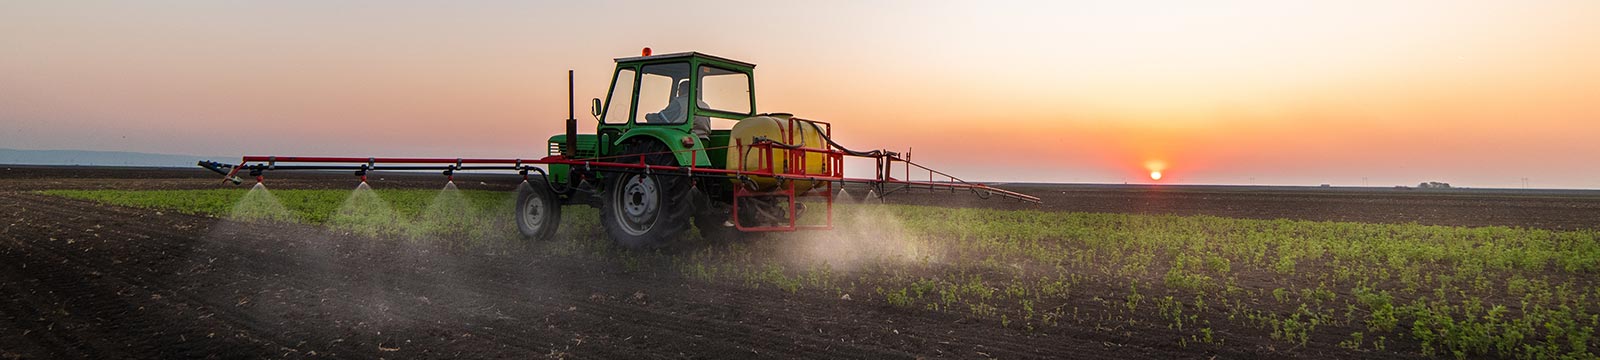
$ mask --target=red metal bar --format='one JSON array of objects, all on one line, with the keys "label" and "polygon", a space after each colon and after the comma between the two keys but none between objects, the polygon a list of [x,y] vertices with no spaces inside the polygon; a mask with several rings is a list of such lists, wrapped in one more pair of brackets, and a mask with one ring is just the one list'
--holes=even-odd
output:
[{"label": "red metal bar", "polygon": [[[244,156],[243,161],[248,162],[270,162],[285,163],[296,162],[319,163],[366,163],[370,161],[374,163],[436,164],[452,164],[456,163],[469,164],[514,164],[520,161],[528,161],[521,159],[466,158],[369,158],[347,157],[308,157],[286,156]],[[565,157],[559,156],[548,156],[539,160],[561,159]]]},{"label": "red metal bar", "polygon": [[[752,144],[744,144],[742,139],[736,139],[735,145],[727,147],[739,153],[740,164],[748,163],[747,150],[758,150],[758,169],[746,170],[740,166],[735,169],[688,168],[672,165],[649,165],[644,162],[644,153],[610,158],[639,156],[638,162],[609,162],[596,159],[574,159],[559,155],[549,156],[535,160],[482,158],[335,157],[263,156],[245,156],[235,172],[252,162],[276,164],[287,163],[418,164],[508,164],[517,166],[561,164],[577,166],[674,172],[683,171],[684,175],[709,174],[752,177],[782,177],[786,180],[824,181],[829,183],[826,188],[830,208],[829,213],[831,222],[832,182],[849,183],[862,183],[876,186],[884,184],[899,184],[909,186],[925,185],[932,189],[940,188],[981,190],[1025,201],[1040,202],[1036,197],[977,184],[967,183],[960,179],[889,154],[859,156],[828,148],[814,148],[807,146],[792,148],[776,146],[772,143],[759,141]],[[847,178],[843,172],[845,156],[875,158],[875,178]],[[821,172],[813,175],[804,165],[804,160],[815,152],[828,158]],[[793,137],[798,136],[797,124],[802,121],[809,121],[827,127],[821,130],[831,134],[831,123],[791,118],[787,136],[793,144]],[[931,172],[929,181],[910,181],[909,174],[911,166]],[[790,164],[799,163],[799,167],[791,166],[780,170],[775,167],[775,151],[783,151]],[[893,165],[896,161],[905,163],[905,179],[896,179],[891,176]],[[951,180],[943,183],[932,181],[935,173]],[[691,161],[697,161],[697,154],[691,154]],[[763,196],[755,193],[741,194],[736,195]]]},{"label": "red metal bar", "polygon": [[[646,164],[645,157],[652,154],[637,154],[579,159],[561,155],[548,156],[535,160],[495,158],[328,157],[266,156],[244,156],[242,162],[231,171],[230,175],[248,167],[252,170],[272,170],[274,165],[301,163],[338,163],[361,164],[363,170],[383,170],[378,164],[449,164],[449,172],[459,171],[462,164],[497,164],[510,165],[507,169],[525,170],[533,165],[551,165],[558,164],[588,168],[628,169],[688,176],[717,175],[741,178],[762,177],[772,179],[783,178],[778,190],[759,192],[741,186],[735,187],[732,216],[735,227],[742,231],[794,231],[802,229],[830,229],[834,227],[835,184],[857,183],[879,188],[886,184],[898,184],[909,190],[920,185],[931,189],[946,188],[952,190],[965,189],[996,194],[1014,199],[1039,203],[1039,198],[981,184],[971,183],[909,161],[909,150],[903,158],[888,152],[869,155],[857,155],[833,149],[828,144],[797,144],[797,137],[803,139],[803,127],[808,126],[831,137],[831,123],[791,118],[784,136],[788,143],[761,140],[748,144],[738,138],[733,145],[721,147],[738,152],[738,165],[730,169],[696,168],[692,165],[698,162],[698,151],[691,150],[691,166]],[[789,221],[786,225],[745,227],[739,220],[740,199],[749,197],[783,197],[788,201]],[[801,224],[798,220],[798,197],[819,196],[824,197],[826,216],[823,224]],[[876,164],[874,178],[849,178],[844,175],[845,156],[873,158]],[[826,157],[818,173],[812,173],[805,162],[809,156]],[[929,171],[928,181],[912,181],[909,174],[912,167]],[[826,182],[803,193],[797,191],[796,181]],[[893,163],[904,162],[904,179],[892,178]],[[781,169],[776,167],[777,152],[782,152],[788,166]],[[751,160],[756,160],[757,168],[749,170],[743,168]],[[747,159],[749,150],[756,150],[757,159]],[[935,182],[935,174],[945,177],[949,181]]]},{"label": "red metal bar", "polygon": [[[371,163],[412,164],[454,164],[458,162],[465,164],[502,164],[545,165],[556,164],[608,168],[665,171],[683,171],[688,175],[684,167],[673,165],[652,165],[641,163],[600,162],[585,160],[571,160],[558,156],[551,156],[536,160],[514,159],[387,158],[323,157],[292,157],[246,156],[241,167],[248,166],[250,162],[264,162],[271,158],[276,159],[276,163],[351,163],[367,164],[370,158]],[[948,183],[917,181],[912,181],[890,178],[886,180],[867,178],[851,178],[843,176],[842,171],[837,174],[821,174],[815,175],[774,172],[771,158],[767,157],[764,168],[756,170],[739,170],[700,168],[693,169],[694,173],[758,177],[771,177],[782,176],[787,180],[832,181],[871,184],[880,183],[930,186],[963,189],[979,189],[1005,195],[1022,200],[1038,202],[1038,198],[980,184],[954,182]],[[770,146],[759,146],[769,153],[773,150]],[[886,164],[894,160],[886,158]]]}]

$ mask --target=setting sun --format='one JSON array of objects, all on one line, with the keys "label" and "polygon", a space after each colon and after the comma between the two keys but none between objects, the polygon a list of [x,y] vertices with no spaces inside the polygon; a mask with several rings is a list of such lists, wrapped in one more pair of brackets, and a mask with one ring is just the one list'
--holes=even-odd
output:
[{"label": "setting sun", "polygon": [[1145,162],[1145,167],[1149,172],[1149,176],[1151,180],[1160,180],[1163,176],[1162,172],[1166,169],[1167,165],[1163,160],[1149,160]]}]

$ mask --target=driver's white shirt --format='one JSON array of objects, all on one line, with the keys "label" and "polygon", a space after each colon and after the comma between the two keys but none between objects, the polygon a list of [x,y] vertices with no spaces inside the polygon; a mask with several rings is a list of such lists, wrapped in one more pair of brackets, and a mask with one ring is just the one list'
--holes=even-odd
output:
[{"label": "driver's white shirt", "polygon": [[[688,96],[680,96],[672,99],[664,109],[656,114],[662,118],[664,123],[673,124],[682,123],[687,115],[687,104]],[[705,138],[709,137],[710,131],[709,117],[703,120],[697,118],[691,129],[697,137]],[[702,108],[710,107],[703,101],[697,101],[698,105]]]}]

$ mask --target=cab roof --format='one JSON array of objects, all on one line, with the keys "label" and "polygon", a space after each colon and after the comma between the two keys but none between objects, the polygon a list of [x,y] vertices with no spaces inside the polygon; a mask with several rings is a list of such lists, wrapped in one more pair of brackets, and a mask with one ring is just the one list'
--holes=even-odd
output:
[{"label": "cab roof", "polygon": [[698,57],[712,59],[752,68],[757,65],[745,62],[726,58],[713,55],[696,52],[690,52],[684,52],[656,55],[619,58],[614,59],[617,63],[647,61],[662,60],[678,58],[685,58]]}]

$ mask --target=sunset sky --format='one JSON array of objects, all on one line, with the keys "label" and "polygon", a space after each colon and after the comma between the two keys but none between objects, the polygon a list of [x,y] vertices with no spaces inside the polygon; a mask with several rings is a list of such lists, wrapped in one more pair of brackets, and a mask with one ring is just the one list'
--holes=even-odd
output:
[{"label": "sunset sky", "polygon": [[212,155],[308,155],[482,157],[536,157],[566,117],[565,69],[576,69],[581,129],[593,129],[586,98],[603,97],[615,57],[635,56],[646,45],[661,53],[693,50],[756,63],[757,110],[832,121],[839,141],[856,148],[912,149],[913,159],[967,178],[1002,181],[1148,183],[1155,167],[1165,175],[1158,183],[1394,185],[1436,180],[1473,188],[1522,186],[1600,189],[1600,1],[1320,1],[886,2],[658,3],[598,2],[431,2],[45,1],[0,1],[0,148],[109,150]]}]

